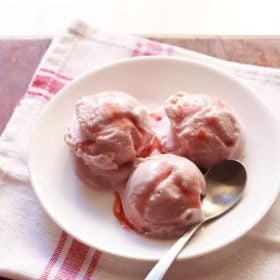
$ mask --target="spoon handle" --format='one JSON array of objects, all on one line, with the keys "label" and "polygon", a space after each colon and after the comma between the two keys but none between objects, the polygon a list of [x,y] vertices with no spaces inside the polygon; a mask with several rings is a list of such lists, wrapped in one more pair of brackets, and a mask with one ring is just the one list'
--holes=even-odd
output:
[{"label": "spoon handle", "polygon": [[153,268],[150,272],[146,277],[145,280],[161,280],[174,260],[184,247],[189,241],[193,235],[197,230],[203,222],[200,222],[193,227],[188,231],[174,243],[174,244],[163,256]]}]

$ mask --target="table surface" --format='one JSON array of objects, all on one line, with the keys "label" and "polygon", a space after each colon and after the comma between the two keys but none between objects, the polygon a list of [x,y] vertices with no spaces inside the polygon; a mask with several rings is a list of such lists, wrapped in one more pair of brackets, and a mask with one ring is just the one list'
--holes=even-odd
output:
[{"label": "table surface", "polygon": [[[0,40],[0,102],[1,106],[0,115],[0,135],[3,130],[11,115],[18,101],[22,98],[35,71],[37,66],[50,43],[52,39],[34,39],[27,40],[19,39]],[[227,60],[264,66],[275,67],[280,67],[280,36],[236,37],[221,37],[217,36],[213,37],[181,36],[152,36],[151,39],[176,45],[181,47],[200,52]],[[5,279],[0,276],[0,280]]]}]

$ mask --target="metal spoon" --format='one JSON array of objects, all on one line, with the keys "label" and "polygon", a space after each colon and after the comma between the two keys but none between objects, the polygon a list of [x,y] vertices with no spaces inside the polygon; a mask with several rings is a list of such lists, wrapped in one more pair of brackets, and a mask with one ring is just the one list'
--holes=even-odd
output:
[{"label": "metal spoon", "polygon": [[240,199],[244,190],[247,177],[245,168],[242,163],[236,160],[225,160],[211,168],[205,175],[207,190],[207,194],[202,202],[202,210],[204,218],[201,222],[195,225],[180,238],[176,242],[159,261],[145,278],[145,280],[158,280],[162,279],[168,269],[177,256],[182,250],[200,226],[205,222],[218,217],[230,210]]}]

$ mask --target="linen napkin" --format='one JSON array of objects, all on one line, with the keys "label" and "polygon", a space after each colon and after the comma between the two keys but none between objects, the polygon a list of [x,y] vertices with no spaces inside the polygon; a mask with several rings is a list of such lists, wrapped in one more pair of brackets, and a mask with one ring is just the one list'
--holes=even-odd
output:
[{"label": "linen napkin", "polygon": [[[63,86],[76,77],[101,65],[129,57],[144,55],[175,55],[194,59],[212,64],[227,70],[251,87],[269,107],[279,121],[280,115],[280,70],[241,64],[225,61],[176,47],[133,36],[112,33],[94,29],[79,21],[71,25],[64,34],[54,39],[38,67],[26,93],[16,108],[13,115],[0,139],[0,276],[15,279],[90,279],[102,280],[119,279],[124,280],[143,279],[155,263],[131,260],[109,255],[89,247],[79,242],[58,227],[43,211],[31,187],[27,165],[27,152],[32,129],[39,115],[48,102]],[[164,279],[202,279],[212,280],[233,279],[280,280],[280,225],[279,221],[280,199],[278,198],[271,209],[262,221],[243,237],[231,244],[217,251],[201,257],[176,262],[167,273]]]}]

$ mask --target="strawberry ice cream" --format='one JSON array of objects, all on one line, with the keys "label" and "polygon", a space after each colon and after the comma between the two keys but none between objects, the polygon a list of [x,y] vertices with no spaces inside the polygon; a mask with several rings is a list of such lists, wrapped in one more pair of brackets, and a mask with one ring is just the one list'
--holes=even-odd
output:
[{"label": "strawberry ice cream", "polygon": [[205,171],[217,163],[225,159],[242,159],[244,148],[243,134],[239,120],[231,109],[224,103],[216,97],[200,94],[188,94],[184,92],[179,92],[166,100],[163,106],[153,113],[148,114],[145,108],[134,98],[122,92],[110,91],[82,97],[76,104],[76,117],[70,124],[65,135],[65,140],[73,153],[78,175],[90,185],[98,186],[102,190],[116,191],[116,201],[114,209],[114,213],[123,225],[147,236],[163,239],[176,238],[180,236],[192,225],[202,220],[201,200],[206,192],[206,185],[204,177],[201,171]]},{"label": "strawberry ice cream", "polygon": [[160,141],[164,153],[170,153],[185,157],[189,159],[195,163],[204,171],[219,162],[225,159],[239,159],[243,156],[244,141],[240,123],[234,113],[227,105],[217,98],[212,96],[201,94],[188,94],[183,92],[179,92],[171,96],[164,104],[165,112],[166,116],[162,120],[156,134]]},{"label": "strawberry ice cream", "polygon": [[189,160],[185,158],[170,154],[161,154],[152,156],[143,160],[137,167],[129,178],[127,185],[122,195],[122,201],[124,214],[126,218],[136,231],[147,236],[165,239],[178,237],[184,233],[189,226],[202,220],[201,202],[201,198],[206,192],[205,180],[201,172],[196,165]]},{"label": "strawberry ice cream", "polygon": [[76,104],[76,118],[69,126],[65,138],[66,143],[68,144],[75,156],[79,158],[87,168],[85,174],[90,175],[90,180],[97,185],[106,185],[110,187],[115,187],[124,185],[133,168],[137,157],[140,157],[148,146],[153,135],[147,112],[143,106],[134,98],[122,92],[110,91],[82,97]]}]

